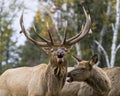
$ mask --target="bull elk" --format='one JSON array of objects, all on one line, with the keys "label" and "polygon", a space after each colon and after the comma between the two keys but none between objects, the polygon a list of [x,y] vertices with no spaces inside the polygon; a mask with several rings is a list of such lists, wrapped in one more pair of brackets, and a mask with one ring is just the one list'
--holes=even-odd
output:
[{"label": "bull elk", "polygon": [[22,31],[29,41],[30,41],[46,50],[50,56],[50,59],[48,65],[46,64],[42,64],[32,67],[23,67],[19,68],[11,69],[6,70],[0,77],[0,96],[60,96],[60,92],[64,85],[67,73],[67,64],[66,53],[68,53],[69,49],[72,45],[76,43],[87,35],[90,30],[91,19],[89,13],[88,15],[83,7],[86,19],[86,22],[84,27],[81,31],[81,32],[72,37],[68,39],[66,39],[66,36],[67,32],[64,33],[64,38],[62,43],[60,44],[55,44],[53,39],[49,30],[48,31],[48,35],[49,33],[50,40],[44,38],[37,34],[43,41],[36,41],[35,39],[31,38],[29,34],[27,33],[23,23],[23,14],[21,15],[20,22],[21,29]]},{"label": "bull elk", "polygon": [[[71,92],[72,96],[108,96],[108,94],[110,90],[111,86],[111,82],[109,78],[105,72],[105,71],[100,68],[96,66],[95,65],[98,59],[98,55],[96,54],[88,61],[84,60],[80,60],[80,59],[74,56],[75,60],[76,58],[77,63],[77,67],[72,70],[73,71],[68,72],[68,78],[69,76],[68,82],[77,81],[85,81],[80,83],[76,82],[73,82],[75,83],[65,85],[62,91],[63,95],[61,96],[71,96],[67,94],[69,90],[70,89],[73,89],[69,87],[76,87],[78,89],[74,89],[74,90],[79,93],[74,93],[78,95],[73,95]],[[70,88],[68,89],[65,87],[68,87]],[[66,95],[64,95],[65,93]],[[71,90],[70,91],[72,92]]]}]

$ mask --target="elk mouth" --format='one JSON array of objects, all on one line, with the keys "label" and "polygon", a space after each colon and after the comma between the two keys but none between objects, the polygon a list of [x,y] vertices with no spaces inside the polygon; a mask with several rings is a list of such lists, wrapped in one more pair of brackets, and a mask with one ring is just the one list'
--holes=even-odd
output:
[{"label": "elk mouth", "polygon": [[73,80],[73,78],[69,72],[68,72],[67,76],[67,80],[66,78],[67,82],[72,82]]},{"label": "elk mouth", "polygon": [[58,58],[63,58],[64,55],[62,54],[58,54]]},{"label": "elk mouth", "polygon": [[67,82],[72,82],[73,80],[73,78],[71,77],[67,77]]}]

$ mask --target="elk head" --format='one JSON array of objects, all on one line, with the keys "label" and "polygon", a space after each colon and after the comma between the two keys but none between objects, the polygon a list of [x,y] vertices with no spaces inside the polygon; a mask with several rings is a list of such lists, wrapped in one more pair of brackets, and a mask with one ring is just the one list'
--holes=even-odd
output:
[{"label": "elk head", "polygon": [[64,38],[61,44],[55,44],[53,38],[52,38],[50,30],[48,28],[48,32],[50,40],[46,39],[42,37],[38,34],[35,32],[41,39],[43,41],[37,41],[30,37],[30,36],[27,32],[24,26],[23,21],[23,14],[22,14],[20,19],[21,33],[22,31],[27,38],[29,40],[34,43],[34,44],[39,46],[43,48],[49,55],[50,53],[51,62],[55,62],[55,64],[62,64],[62,62],[64,62],[66,54],[72,45],[76,43],[83,38],[88,34],[90,30],[91,20],[90,15],[86,13],[85,9],[83,8],[85,14],[86,20],[85,26],[83,27],[80,33],[68,39],[66,39],[67,32],[64,33]]},{"label": "elk head", "polygon": [[91,73],[93,65],[95,65],[97,63],[98,59],[98,55],[96,54],[89,59],[91,60],[85,61],[86,60],[81,60],[75,56],[72,57],[76,60],[77,64],[75,68],[76,69],[71,70],[73,71],[68,72],[68,75],[69,79],[67,80],[68,82],[77,81],[84,81],[88,79],[91,75]]}]

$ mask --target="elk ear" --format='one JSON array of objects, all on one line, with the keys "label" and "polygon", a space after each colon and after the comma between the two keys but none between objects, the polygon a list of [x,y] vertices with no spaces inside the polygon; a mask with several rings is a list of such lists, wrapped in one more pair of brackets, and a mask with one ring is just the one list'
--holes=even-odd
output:
[{"label": "elk ear", "polygon": [[91,58],[89,62],[90,62],[90,65],[95,65],[97,63],[98,59],[98,54],[94,54]]},{"label": "elk ear", "polygon": [[73,55],[72,56],[72,57],[77,63],[81,61],[77,56]]}]

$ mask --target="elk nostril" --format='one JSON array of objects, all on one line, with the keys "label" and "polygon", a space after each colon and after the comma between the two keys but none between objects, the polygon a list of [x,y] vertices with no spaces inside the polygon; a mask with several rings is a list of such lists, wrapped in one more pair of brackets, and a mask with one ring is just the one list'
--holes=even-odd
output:
[{"label": "elk nostril", "polygon": [[64,51],[62,49],[58,49],[57,52],[57,53],[58,58],[63,58],[64,54]]},{"label": "elk nostril", "polygon": [[58,53],[58,58],[63,58],[64,54],[62,53]]}]

